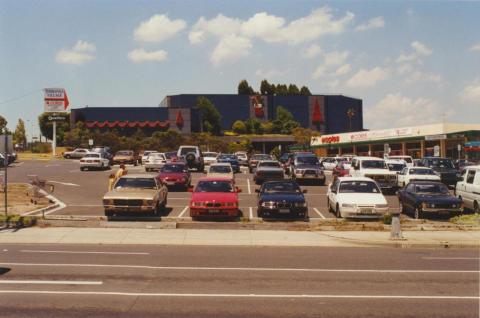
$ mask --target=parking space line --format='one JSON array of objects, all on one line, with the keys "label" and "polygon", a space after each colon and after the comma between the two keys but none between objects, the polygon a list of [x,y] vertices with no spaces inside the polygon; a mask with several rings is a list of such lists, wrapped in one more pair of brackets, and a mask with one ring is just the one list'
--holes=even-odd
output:
[{"label": "parking space line", "polygon": [[248,194],[251,194],[251,188],[249,179],[247,179]]},{"label": "parking space line", "polygon": [[150,255],[150,253],[144,252],[110,252],[90,251],[76,251],[56,250],[20,250],[20,252],[25,253],[50,253],[71,254],[97,254],[118,255]]},{"label": "parking space line", "polygon": [[104,283],[101,281],[70,281],[50,280],[0,280],[0,284],[40,284],[61,285],[101,285]]},{"label": "parking space line", "polygon": [[422,257],[422,259],[429,260],[480,260],[480,258],[476,257]]},{"label": "parking space line", "polygon": [[253,219],[253,211],[252,207],[249,207],[249,218],[250,220]]},{"label": "parking space line", "polygon": [[190,206],[185,206],[185,207],[182,211],[178,216],[180,218],[185,214],[189,207]]},{"label": "parking space line", "polygon": [[317,208],[313,208],[313,209],[322,219],[326,219],[326,218]]}]

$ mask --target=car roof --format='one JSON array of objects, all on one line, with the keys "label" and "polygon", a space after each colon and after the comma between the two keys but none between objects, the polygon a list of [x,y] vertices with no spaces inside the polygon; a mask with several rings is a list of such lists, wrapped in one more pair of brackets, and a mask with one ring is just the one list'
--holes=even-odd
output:
[{"label": "car roof", "polygon": [[186,164],[185,162],[181,161],[176,161],[174,162],[168,162],[164,164],[167,165],[181,165],[185,166]]},{"label": "car roof", "polygon": [[148,174],[144,173],[146,174],[127,174],[120,177],[123,178],[128,178],[126,177],[131,178],[156,178],[156,176],[154,175]]},{"label": "car roof", "polygon": [[385,162],[388,163],[394,163],[401,164],[405,164],[405,161],[404,160],[394,159],[386,159]]},{"label": "car roof", "polygon": [[270,162],[274,163],[278,163],[278,161],[276,160],[260,160],[259,163]]},{"label": "car roof", "polygon": [[203,177],[199,179],[198,182],[203,181],[227,181],[233,183],[232,179],[227,177]]},{"label": "car roof", "polygon": [[378,157],[368,156],[356,156],[358,157],[354,157],[353,159],[362,160],[380,160],[384,161],[384,159]]},{"label": "car roof", "polygon": [[337,179],[341,182],[342,181],[374,181],[373,179],[366,177],[340,177]]},{"label": "car roof", "polygon": [[408,183],[415,184],[442,184],[442,185],[444,184],[440,181],[432,180],[412,180]]},{"label": "car roof", "polygon": [[218,161],[217,163],[213,163],[209,166],[226,166],[231,167],[231,164],[230,163],[222,162],[219,163]]},{"label": "car roof", "polygon": [[473,165],[469,166],[465,166],[465,169],[473,169],[471,168],[476,169],[480,169],[480,165]]}]

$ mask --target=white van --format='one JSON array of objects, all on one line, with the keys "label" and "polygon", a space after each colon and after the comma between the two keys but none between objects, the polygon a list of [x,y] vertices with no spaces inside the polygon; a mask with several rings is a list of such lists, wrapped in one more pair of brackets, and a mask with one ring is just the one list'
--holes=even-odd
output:
[{"label": "white van", "polygon": [[462,200],[464,204],[465,208],[471,209],[476,213],[480,213],[480,165],[475,166],[467,166],[462,172],[461,176],[462,180],[458,181],[456,185],[456,196]]},{"label": "white van", "polygon": [[412,167],[414,166],[412,157],[411,156],[403,155],[395,155],[391,156],[388,156],[388,159],[393,160],[401,160],[405,161],[407,167]]}]

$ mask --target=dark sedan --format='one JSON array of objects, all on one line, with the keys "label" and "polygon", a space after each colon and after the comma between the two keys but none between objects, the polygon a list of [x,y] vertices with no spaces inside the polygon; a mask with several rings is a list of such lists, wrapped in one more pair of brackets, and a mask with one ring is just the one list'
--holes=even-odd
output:
[{"label": "dark sedan", "polygon": [[420,166],[429,167],[438,175],[440,176],[442,182],[447,185],[455,187],[458,180],[458,170],[456,169],[452,160],[447,158],[431,157],[424,157],[419,163]]},{"label": "dark sedan", "polygon": [[302,191],[295,181],[269,181],[264,183],[260,189],[256,189],[258,196],[258,202],[257,213],[259,217],[266,219],[272,219],[276,218],[281,219],[302,219],[308,222],[308,209],[304,194],[308,191],[304,190]]},{"label": "dark sedan", "polygon": [[398,195],[401,211],[403,213],[412,213],[415,219],[419,219],[428,214],[450,214],[459,214],[463,212],[463,204],[461,200],[452,195],[446,185],[437,181],[412,181],[403,189],[398,191]]},{"label": "dark sedan", "polygon": [[240,171],[240,164],[237,157],[235,155],[231,154],[222,154],[217,157],[217,163],[230,163],[234,172],[235,173],[241,172]]}]

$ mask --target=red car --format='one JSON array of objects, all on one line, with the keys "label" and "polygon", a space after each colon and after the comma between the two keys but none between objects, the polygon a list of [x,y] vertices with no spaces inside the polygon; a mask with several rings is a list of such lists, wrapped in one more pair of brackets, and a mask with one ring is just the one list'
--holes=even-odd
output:
[{"label": "red car", "polygon": [[192,192],[192,196],[190,202],[190,215],[192,218],[207,217],[228,217],[235,218],[239,216],[239,208],[238,193],[242,191],[236,187],[231,179],[223,178],[205,177],[207,178],[200,178],[195,188]]},{"label": "red car", "polygon": [[169,187],[175,187],[182,188],[186,190],[190,187],[191,181],[191,176],[187,166],[183,163],[179,162],[172,163],[167,163],[161,168],[159,173],[157,177],[160,180]]},{"label": "red car", "polygon": [[332,174],[338,176],[338,177],[342,177],[349,176],[350,171],[348,166],[347,168],[346,166],[347,162],[339,162],[335,167],[333,170]]}]

